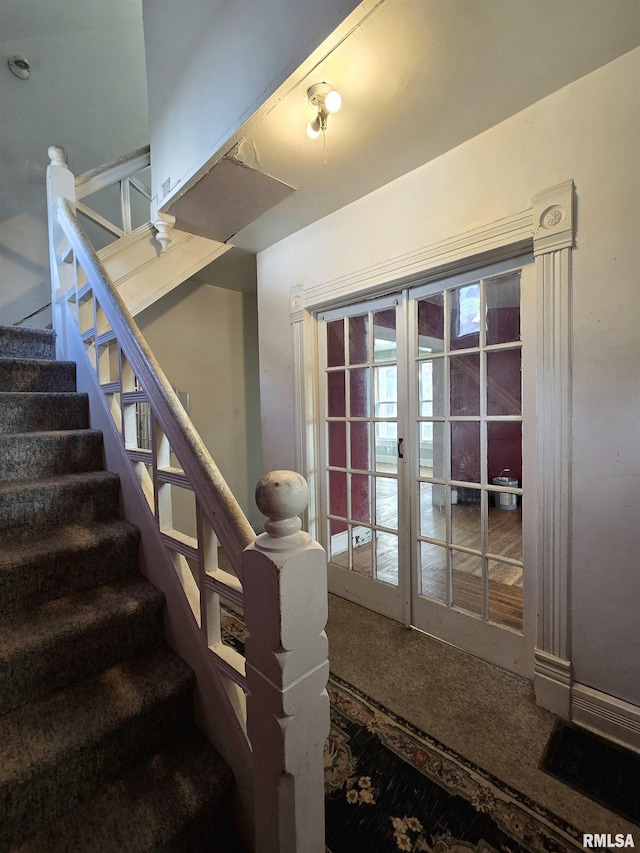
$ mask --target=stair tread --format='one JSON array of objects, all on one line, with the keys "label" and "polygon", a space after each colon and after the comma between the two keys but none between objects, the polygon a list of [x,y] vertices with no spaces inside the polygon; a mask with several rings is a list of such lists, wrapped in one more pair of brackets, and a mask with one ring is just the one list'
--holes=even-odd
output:
[{"label": "stair tread", "polygon": [[64,815],[54,823],[29,838],[16,849],[15,853],[92,853],[117,851],[136,853],[161,849],[204,809],[211,809],[229,791],[233,778],[227,766],[202,736],[194,730],[173,741],[117,780],[108,785]]},{"label": "stair tread", "polygon": [[[64,398],[87,397],[86,392],[68,391],[0,391],[0,403],[11,397],[21,400],[30,397],[34,397],[42,400],[48,398]],[[58,364],[62,362],[54,362]]]},{"label": "stair tread", "polygon": [[0,356],[0,365],[11,363],[18,363],[27,367],[32,365],[37,368],[59,365],[65,366],[68,370],[72,368],[75,370],[75,361],[31,358],[26,358],[14,356]]},{"label": "stair tread", "polygon": [[75,484],[90,483],[98,486],[102,483],[112,483],[119,480],[119,476],[111,472],[101,470],[95,471],[74,473],[70,474],[61,474],[18,481],[0,482],[0,497],[12,493],[45,490],[52,487],[67,486],[72,488]]},{"label": "stair tread", "polygon": [[56,554],[72,554],[116,536],[138,536],[139,532],[134,525],[124,519],[111,519],[103,521],[70,524],[44,532],[38,529],[29,528],[25,530],[0,532],[0,571],[6,567],[32,563],[45,556]]},{"label": "stair tread", "polygon": [[[164,649],[150,654],[128,659],[80,683],[18,708],[0,716],[0,741],[3,745],[3,760],[0,766],[0,791],[8,791],[52,767],[69,755],[114,733],[130,719],[142,714],[148,709],[192,687],[194,675],[186,664],[173,653]],[[73,713],[73,725],[69,724]]]},{"label": "stair tread", "polygon": [[0,443],[5,440],[14,440],[21,437],[50,439],[53,440],[59,438],[63,439],[75,435],[84,436],[89,435],[102,436],[102,431],[84,427],[82,428],[75,428],[64,430],[47,430],[25,431],[6,433],[0,433]]},{"label": "stair tread", "polygon": [[50,329],[0,325],[0,353],[4,356],[19,357],[28,352],[28,357],[51,360],[55,358],[55,346],[56,332]]},{"label": "stair tread", "polygon": [[63,637],[77,636],[101,623],[107,623],[122,613],[134,617],[146,606],[161,607],[164,601],[163,592],[141,576],[134,576],[47,602],[32,610],[0,619],[0,668],[10,663],[12,658],[24,656],[40,648],[44,649]]}]

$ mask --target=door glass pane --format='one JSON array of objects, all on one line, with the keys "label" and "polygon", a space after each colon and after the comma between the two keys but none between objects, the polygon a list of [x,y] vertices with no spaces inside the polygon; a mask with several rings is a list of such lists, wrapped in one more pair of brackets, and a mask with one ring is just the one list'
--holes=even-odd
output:
[{"label": "door glass pane", "polygon": [[327,376],[328,390],[328,417],[344,417],[346,413],[345,392],[345,371],[329,372]]},{"label": "door glass pane", "polygon": [[397,356],[396,313],[394,308],[383,311],[373,313],[374,333],[374,361],[396,360]]},{"label": "door glass pane", "polygon": [[345,472],[335,471],[329,471],[329,514],[347,518],[347,476]]},{"label": "door glass pane", "polygon": [[455,416],[478,416],[480,412],[480,354],[468,354],[455,356],[450,359],[450,415]]},{"label": "door glass pane", "polygon": [[521,415],[521,350],[518,348],[488,352],[486,356],[487,360],[487,415]]},{"label": "door glass pane", "polygon": [[362,364],[368,362],[368,326],[369,316],[367,314],[349,318],[348,322],[349,328],[349,356],[350,364]]},{"label": "door glass pane", "polygon": [[357,469],[368,470],[370,466],[369,457],[369,422],[351,422],[350,427],[351,453],[351,467]]},{"label": "door glass pane", "polygon": [[446,486],[427,483],[419,483],[420,529],[420,535],[428,538],[446,541],[446,511],[445,492]]},{"label": "door glass pane", "polygon": [[445,459],[444,444],[445,426],[444,422],[420,422],[419,427],[419,452],[420,476],[439,479],[444,478]]},{"label": "door glass pane", "polygon": [[420,568],[421,594],[440,601],[448,602],[447,564],[446,559],[447,552],[445,548],[431,543],[420,542]]},{"label": "door glass pane", "polygon": [[397,417],[397,368],[395,365],[374,368],[374,403],[375,407],[374,411],[375,417],[388,418],[393,418]]},{"label": "door glass pane", "polygon": [[425,298],[419,301],[417,307],[418,337],[418,354],[443,351],[444,347],[444,296],[442,292]]},{"label": "door glass pane", "polygon": [[350,415],[353,417],[369,417],[369,372],[368,368],[358,368],[353,370],[349,371],[350,381]]},{"label": "door glass pane", "polygon": [[520,272],[486,281],[486,333],[487,345],[516,341],[520,341]]},{"label": "door glass pane", "polygon": [[444,359],[440,358],[425,360],[419,364],[419,416],[444,416]]},{"label": "door glass pane", "polygon": [[329,422],[328,427],[328,434],[329,452],[328,454],[330,466],[346,468],[346,422]]},{"label": "door glass pane", "polygon": [[451,422],[451,479],[461,481],[480,482],[481,467],[480,462],[480,422]]},{"label": "door glass pane", "polygon": [[452,602],[454,606],[475,614],[481,615],[483,611],[483,598],[482,557],[453,550],[452,555],[452,583],[453,589]]},{"label": "door glass pane", "polygon": [[331,562],[343,568],[348,569],[349,564],[348,541],[349,543],[347,523],[331,519],[329,524],[330,536],[329,549],[330,553],[329,558]]},{"label": "door glass pane", "polygon": [[393,534],[381,531],[376,531],[375,535],[376,539],[376,575],[377,579],[396,586],[398,585],[398,537]]},{"label": "door glass pane", "polygon": [[510,506],[516,496],[511,496],[506,492],[507,497],[512,498],[508,503],[504,500],[503,493],[493,493],[493,498],[496,506],[490,506],[488,512],[488,551],[495,555],[521,561],[523,556],[522,543],[522,520],[521,507],[516,504],[515,509],[511,510]]},{"label": "door glass pane", "polygon": [[458,349],[475,347],[479,346],[480,314],[480,283],[475,283],[450,291],[450,349]]},{"label": "door glass pane", "polygon": [[523,573],[521,567],[515,567],[498,561],[488,560],[488,573],[489,619],[494,622],[511,628],[518,631],[523,631]]},{"label": "door glass pane", "polygon": [[476,489],[459,487],[452,490],[452,497],[451,516],[452,532],[451,539],[452,543],[481,551],[482,544],[481,537],[481,515],[480,490]]},{"label": "door glass pane", "polygon": [[373,559],[372,532],[371,528],[366,528],[355,526],[351,526],[353,571],[359,574],[365,575],[369,577],[373,577]]},{"label": "door glass pane", "polygon": [[511,422],[494,421],[487,424],[487,444],[488,478],[490,484],[493,478],[503,475],[518,481],[518,484],[522,487],[522,427],[521,421]]},{"label": "door glass pane", "polygon": [[377,471],[396,472],[398,463],[397,446],[397,424],[394,422],[377,422],[375,425],[376,449],[376,463],[375,467]]},{"label": "door glass pane", "polygon": [[397,529],[398,525],[398,483],[396,479],[384,477],[375,477],[376,489],[376,524],[393,529]]},{"label": "door glass pane", "polygon": [[370,479],[368,475],[362,474],[350,474],[351,484],[351,517],[353,520],[367,523],[371,523],[370,492]]},{"label": "door glass pane", "polygon": [[341,366],[345,364],[344,331],[344,321],[341,319],[327,323],[327,363],[328,367]]}]

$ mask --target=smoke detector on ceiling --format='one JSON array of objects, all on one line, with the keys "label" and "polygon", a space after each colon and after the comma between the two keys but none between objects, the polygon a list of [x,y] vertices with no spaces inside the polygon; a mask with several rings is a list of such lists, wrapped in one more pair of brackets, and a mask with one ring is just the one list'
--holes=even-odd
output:
[{"label": "smoke detector on ceiling", "polygon": [[10,69],[13,74],[20,79],[27,80],[30,76],[30,64],[25,57],[17,55],[9,57],[8,64]]}]

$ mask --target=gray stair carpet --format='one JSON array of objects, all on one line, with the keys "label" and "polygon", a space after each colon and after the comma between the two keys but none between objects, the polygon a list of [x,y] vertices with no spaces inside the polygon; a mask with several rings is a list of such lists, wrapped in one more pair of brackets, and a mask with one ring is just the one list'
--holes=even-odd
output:
[{"label": "gray stair carpet", "polygon": [[88,397],[75,391],[75,363],[55,361],[55,332],[0,326],[0,850],[36,853],[141,853],[148,851],[242,850],[230,821],[233,778],[229,769],[193,725],[193,673],[163,642],[164,595],[138,573],[139,532],[119,516],[119,478],[103,469],[102,433],[89,428]]}]

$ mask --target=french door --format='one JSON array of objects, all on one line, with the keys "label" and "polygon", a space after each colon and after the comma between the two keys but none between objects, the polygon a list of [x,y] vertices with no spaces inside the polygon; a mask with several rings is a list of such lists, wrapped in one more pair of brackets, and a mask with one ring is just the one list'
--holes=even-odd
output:
[{"label": "french door", "polygon": [[533,414],[535,404],[530,365],[534,364],[533,264],[512,262],[408,289],[390,296],[328,311],[319,316],[322,420],[321,461],[323,472],[322,504],[331,591],[442,639],[512,671],[530,675],[532,663],[535,544]]}]

